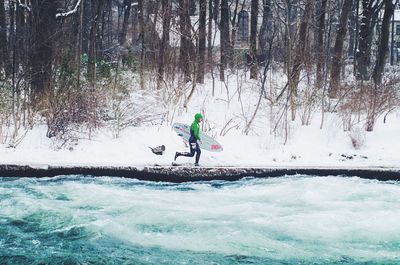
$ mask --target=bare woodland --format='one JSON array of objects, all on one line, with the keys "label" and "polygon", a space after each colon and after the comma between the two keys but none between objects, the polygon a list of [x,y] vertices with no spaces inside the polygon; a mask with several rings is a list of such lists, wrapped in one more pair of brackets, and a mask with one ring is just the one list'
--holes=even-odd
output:
[{"label": "bare woodland", "polygon": [[[241,84],[234,89],[245,87],[247,83],[255,84],[258,101],[254,103],[255,108],[245,115],[243,133],[248,134],[260,108],[269,108],[273,114],[269,131],[288,136],[284,132],[290,122],[301,120],[301,125],[309,125],[313,113],[321,113],[321,128],[323,128],[325,113],[336,113],[343,119],[343,130],[351,130],[353,125],[362,122],[366,131],[372,131],[378,118],[399,108],[400,73],[390,57],[394,49],[392,19],[399,2],[389,0],[153,0],[0,0],[0,112],[1,142],[16,146],[28,130],[39,124],[47,124],[47,136],[65,142],[75,138],[78,131],[89,137],[99,128],[110,125],[116,138],[122,129],[147,122],[156,123],[164,113],[155,111],[153,102],[146,104],[146,93],[159,98],[158,104],[164,106],[174,105],[182,100],[187,107],[197,89],[205,89],[204,83],[212,84],[213,96],[215,82],[225,82],[227,100],[237,100],[230,96],[241,91],[231,91],[229,80],[240,75]],[[287,79],[282,83],[268,82],[268,74],[281,72]],[[225,133],[232,125],[229,120],[220,133]]]}]

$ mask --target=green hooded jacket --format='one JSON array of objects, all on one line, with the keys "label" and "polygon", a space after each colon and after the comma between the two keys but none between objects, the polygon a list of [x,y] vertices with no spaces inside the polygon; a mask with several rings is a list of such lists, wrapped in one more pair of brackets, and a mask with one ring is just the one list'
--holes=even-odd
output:
[{"label": "green hooded jacket", "polygon": [[197,113],[194,118],[195,118],[192,124],[191,125],[191,129],[192,129],[194,133],[194,137],[198,140],[201,140],[199,136],[199,131],[200,125],[199,127],[200,119],[203,119],[203,116],[199,113]]}]

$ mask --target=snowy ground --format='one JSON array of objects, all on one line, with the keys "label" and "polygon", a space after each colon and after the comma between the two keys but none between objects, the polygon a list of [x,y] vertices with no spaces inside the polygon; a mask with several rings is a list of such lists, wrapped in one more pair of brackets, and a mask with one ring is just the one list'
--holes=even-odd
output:
[{"label": "snowy ground", "polygon": [[[219,153],[202,152],[200,164],[206,166],[289,167],[293,166],[318,167],[400,167],[400,143],[397,139],[400,131],[400,112],[394,112],[387,116],[385,124],[380,117],[373,132],[360,131],[365,141],[358,150],[353,147],[348,132],[344,132],[341,118],[336,114],[326,114],[324,127],[320,130],[320,110],[316,110],[310,126],[301,126],[299,119],[293,123],[289,123],[289,141],[284,145],[282,136],[271,134],[269,108],[265,101],[257,115],[249,135],[243,135],[244,121],[250,117],[256,105],[258,94],[251,85],[239,96],[234,85],[230,86],[231,93],[228,100],[225,86],[217,81],[215,89],[216,96],[212,97],[210,84],[198,88],[188,106],[188,110],[178,107],[170,111],[161,125],[145,126],[125,129],[116,140],[109,129],[101,129],[91,140],[83,139],[71,150],[65,149],[55,150],[53,141],[45,137],[46,126],[37,126],[31,130],[16,148],[9,148],[5,145],[0,146],[1,164],[56,165],[121,166],[170,165],[176,151],[184,151],[188,149],[180,138],[170,129],[173,122],[191,123],[193,115],[197,112],[202,112],[205,117],[204,129],[223,145],[224,151]],[[163,144],[167,147],[164,156],[157,156],[152,153],[148,146],[156,146]],[[179,157],[178,162],[194,162],[193,158]],[[224,127],[230,119],[229,125]],[[231,126],[235,127],[227,130]]]}]

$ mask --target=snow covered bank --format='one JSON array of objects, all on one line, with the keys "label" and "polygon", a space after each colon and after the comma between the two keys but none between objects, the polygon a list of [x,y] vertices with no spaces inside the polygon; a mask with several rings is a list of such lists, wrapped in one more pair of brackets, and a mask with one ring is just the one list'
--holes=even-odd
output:
[{"label": "snow covered bank", "polygon": [[[348,133],[332,125],[331,129],[320,130],[317,126],[300,126],[294,131],[287,145],[280,144],[279,139],[272,136],[267,132],[259,135],[254,134],[246,136],[237,131],[233,130],[224,136],[215,137],[224,146],[224,151],[220,153],[211,153],[203,150],[200,162],[202,166],[210,167],[219,166],[256,167],[337,167],[341,168],[354,167],[400,167],[400,145],[397,139],[400,128],[400,119],[397,114],[389,117],[390,122],[386,124],[380,123],[374,132],[366,133],[366,138],[364,146],[358,150],[353,148]],[[170,166],[174,156],[175,151],[184,151],[188,149],[181,140],[172,130],[168,124],[167,125],[138,128],[132,128],[122,132],[121,137],[117,139],[112,138],[107,132],[101,132],[91,140],[81,140],[77,146],[70,150],[66,149],[55,150],[53,142],[45,136],[45,127],[38,127],[29,132],[17,148],[8,148],[4,144],[0,148],[0,164],[13,164],[24,165],[39,164],[58,166],[148,166],[156,165]],[[158,157],[152,153],[149,146],[157,146],[163,144],[167,147],[164,155]],[[185,114],[178,121],[189,123],[191,119],[190,114]],[[194,162],[192,158],[178,158],[178,162],[189,163]],[[215,124],[216,128],[210,134],[216,131],[219,126]]]}]

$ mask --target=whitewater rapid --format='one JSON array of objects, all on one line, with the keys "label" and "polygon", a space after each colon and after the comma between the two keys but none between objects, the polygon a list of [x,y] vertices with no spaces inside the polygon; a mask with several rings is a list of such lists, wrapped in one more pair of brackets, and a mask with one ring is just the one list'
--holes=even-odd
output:
[{"label": "whitewater rapid", "polygon": [[55,178],[40,179],[28,178],[0,178],[0,261],[19,261],[28,263],[34,261],[51,261],[53,256],[61,260],[70,259],[74,262],[102,261],[107,264],[133,261],[137,262],[159,264],[226,264],[241,264],[251,260],[257,264],[273,261],[278,264],[292,261],[326,263],[336,262],[352,264],[360,262],[397,264],[400,260],[400,183],[358,179],[360,178],[298,176],[264,179],[245,179],[233,182],[215,181],[177,184],[147,182],[129,179],[109,177],[60,176]]}]

